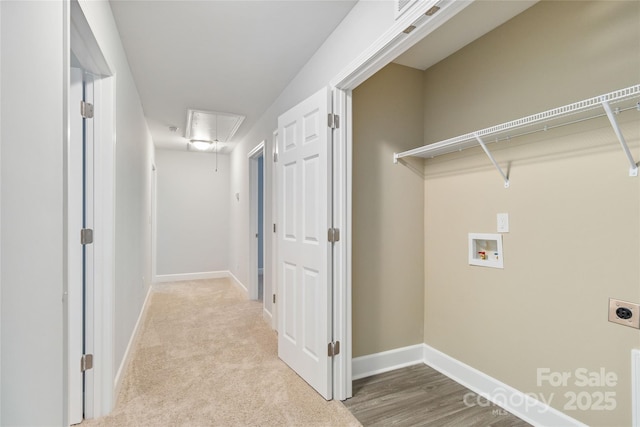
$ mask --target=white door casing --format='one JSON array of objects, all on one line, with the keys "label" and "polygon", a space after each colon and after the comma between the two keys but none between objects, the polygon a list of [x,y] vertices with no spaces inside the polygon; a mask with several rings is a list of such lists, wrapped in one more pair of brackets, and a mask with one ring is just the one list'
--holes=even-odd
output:
[{"label": "white door casing", "polygon": [[[84,212],[83,227],[93,230],[94,239],[99,238],[101,230],[96,230],[94,222],[95,207],[94,202],[95,177],[94,172],[95,160],[94,149],[95,133],[94,118],[101,110],[96,107],[93,118],[84,118]],[[94,243],[84,245],[84,299],[83,303],[84,311],[84,344],[83,353],[89,355],[95,355],[94,344],[94,336],[93,332],[95,327],[94,316],[94,272],[95,258]],[[95,106],[94,91],[94,78],[92,74],[85,72],[84,83],[84,101]],[[85,416],[92,415],[94,393],[84,393],[83,403]],[[94,369],[89,369],[84,372],[84,390],[94,390]]]},{"label": "white door casing", "polygon": [[[77,0],[70,0],[70,49],[83,69],[91,79],[93,101],[95,113],[91,123],[94,129],[91,133],[95,140],[93,146],[92,201],[94,233],[94,242],[91,246],[93,266],[93,283],[86,296],[88,321],[85,327],[86,350],[94,354],[93,367],[85,377],[89,377],[85,384],[84,418],[88,419],[106,415],[112,410],[114,394],[113,327],[114,244],[115,208],[115,103],[116,79],[111,70]],[[69,369],[79,369],[80,360],[68,352],[67,356]],[[69,242],[79,242],[79,231],[69,227]],[[79,106],[69,98],[69,115],[79,113]],[[71,301],[68,302],[67,309],[70,323],[73,314]],[[71,399],[68,393],[64,400],[69,408]],[[72,193],[71,182],[68,182],[67,194]]]},{"label": "white door casing", "polygon": [[[258,252],[259,240],[258,236],[259,230],[258,221],[259,215],[258,211],[260,208],[258,201],[258,185],[260,181],[258,174],[258,159],[264,156],[265,141],[263,140],[253,149],[247,155],[249,163],[250,209],[250,221],[249,225],[250,235],[250,239],[249,246],[250,250],[248,294],[250,300],[257,300],[259,296],[258,286]],[[263,311],[264,309],[264,295],[263,297]]]},{"label": "white door casing", "polygon": [[331,244],[327,237],[331,217],[330,178],[330,154],[331,132],[327,122],[330,105],[330,93],[326,87],[280,116],[278,122],[278,160],[277,164],[278,224],[277,236],[278,246],[278,356],[326,399],[332,399],[332,380],[331,359],[328,355],[328,347],[332,337],[332,293],[330,265]]},{"label": "white door casing", "polygon": [[271,259],[271,272],[272,294],[272,304],[271,309],[272,319],[271,326],[274,330],[278,331],[277,314],[277,295],[278,291],[277,287],[278,257],[278,253],[277,230],[275,226],[278,218],[278,186],[277,169],[275,166],[275,159],[277,158],[278,142],[278,132],[277,129],[272,132],[272,158],[274,167],[271,168],[272,179],[271,188],[271,209],[273,225],[271,241],[271,250],[272,254]]},{"label": "white door casing", "polygon": [[94,229],[94,133],[93,118],[82,118],[80,105],[82,101],[93,105],[94,91],[93,76],[79,68],[70,68],[69,109],[70,133],[68,175],[68,270],[69,334],[69,421],[71,425],[80,423],[88,411],[84,407],[93,407],[92,394],[83,391],[93,389],[93,378],[92,371],[81,372],[81,359],[83,354],[93,354],[93,337],[92,333],[94,326],[93,313],[94,253],[92,244],[82,245],[80,238],[80,230],[84,228]]},{"label": "white door casing", "polygon": [[83,418],[83,378],[80,368],[80,362],[83,350],[83,321],[82,306],[83,302],[82,263],[82,248],[79,231],[82,227],[82,188],[83,128],[80,113],[80,103],[83,99],[83,70],[76,68],[71,68],[70,73],[69,102],[70,140],[69,144],[68,181],[68,240],[68,296],[69,318],[69,364],[68,368],[69,394],[69,421],[71,425],[80,423]]}]

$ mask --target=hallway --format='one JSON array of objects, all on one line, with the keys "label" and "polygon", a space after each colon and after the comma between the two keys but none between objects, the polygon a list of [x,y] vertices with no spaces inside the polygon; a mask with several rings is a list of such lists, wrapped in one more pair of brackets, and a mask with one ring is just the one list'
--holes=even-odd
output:
[{"label": "hallway", "polygon": [[263,320],[261,303],[248,300],[240,290],[226,279],[204,280],[155,284],[114,411],[110,416],[83,422],[82,426],[144,426],[179,425],[192,426],[215,425],[235,426],[256,425],[274,425],[359,426],[358,422],[339,401],[326,401],[277,358],[276,335]]}]

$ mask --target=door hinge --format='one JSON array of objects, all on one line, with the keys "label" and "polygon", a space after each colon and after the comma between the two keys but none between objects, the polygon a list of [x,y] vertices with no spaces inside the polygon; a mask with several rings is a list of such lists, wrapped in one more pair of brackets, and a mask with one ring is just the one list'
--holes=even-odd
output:
[{"label": "door hinge", "polygon": [[338,341],[334,342],[330,342],[328,345],[328,356],[331,357],[338,355],[340,352],[340,343],[341,342]]},{"label": "door hinge", "polygon": [[274,294],[272,295],[273,299],[273,304],[276,304],[276,294]]},{"label": "door hinge", "polygon": [[274,163],[277,162],[278,162],[278,154],[279,153],[275,152],[273,154],[273,159]]},{"label": "door hinge", "polygon": [[93,230],[88,228],[83,228],[85,229],[81,229],[81,244],[83,245],[92,244],[93,242]]},{"label": "door hinge", "polygon": [[329,228],[328,231],[328,241],[332,243],[338,242],[340,239],[340,230],[337,228]]},{"label": "door hinge", "polygon": [[84,372],[93,368],[93,355],[91,354],[86,354],[81,356],[81,372]]},{"label": "door hinge", "polygon": [[274,222],[273,227],[273,232],[276,233],[276,225]]},{"label": "door hinge", "polygon": [[328,116],[328,126],[333,129],[335,129],[339,128],[339,115],[331,113],[329,113]]},{"label": "door hinge", "polygon": [[81,116],[84,118],[93,118],[94,116],[94,108],[93,104],[83,101],[81,101],[81,109],[80,107],[81,112]]}]

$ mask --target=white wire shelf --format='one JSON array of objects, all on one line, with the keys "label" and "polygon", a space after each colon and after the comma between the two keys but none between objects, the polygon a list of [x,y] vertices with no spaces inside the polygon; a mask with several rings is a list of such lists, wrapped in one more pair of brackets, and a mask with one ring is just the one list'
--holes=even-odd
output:
[{"label": "white wire shelf", "polygon": [[[498,165],[486,146],[490,143],[510,139],[515,137],[583,121],[598,117],[607,116],[620,142],[630,164],[630,176],[637,176],[638,168],[630,152],[616,121],[615,116],[618,112],[634,108],[640,110],[640,84],[626,88],[518,119],[427,145],[414,149],[394,154],[394,163],[405,157],[412,157],[431,158],[463,150],[480,145],[502,175],[505,182],[505,187],[509,186],[508,178]],[[612,110],[610,105],[616,104],[616,109]],[[600,112],[594,111],[600,109]]]}]

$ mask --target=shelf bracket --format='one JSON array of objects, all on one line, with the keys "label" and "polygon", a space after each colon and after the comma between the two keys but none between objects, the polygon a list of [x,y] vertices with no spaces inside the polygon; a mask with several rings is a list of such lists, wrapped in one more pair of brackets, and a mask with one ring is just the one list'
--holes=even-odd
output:
[{"label": "shelf bracket", "polygon": [[629,176],[634,177],[638,177],[638,167],[633,157],[621,131],[614,114],[609,104],[606,99],[602,99],[601,103],[606,113],[608,118],[628,160],[630,164]]},{"label": "shelf bracket", "polygon": [[504,187],[509,189],[510,184],[507,176],[497,162],[491,153],[486,146],[486,145],[480,136],[476,133],[474,133],[474,138],[478,141],[482,148],[502,177],[504,181]]}]

